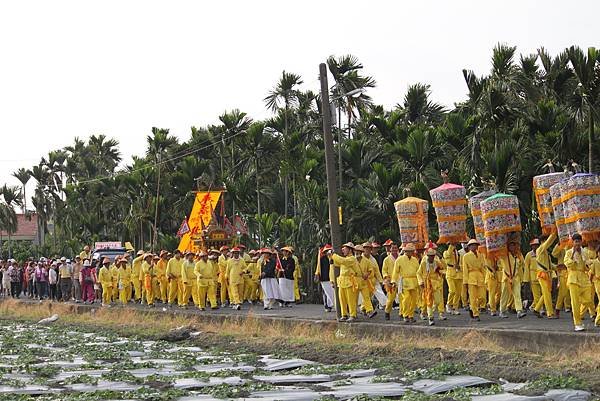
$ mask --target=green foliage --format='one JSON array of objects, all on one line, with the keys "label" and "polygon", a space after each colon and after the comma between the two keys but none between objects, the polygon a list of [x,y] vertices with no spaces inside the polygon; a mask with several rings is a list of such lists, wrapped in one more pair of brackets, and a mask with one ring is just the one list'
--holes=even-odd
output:
[{"label": "green foliage", "polygon": [[[518,55],[516,47],[499,43],[492,51],[489,74],[479,76],[467,69],[462,70],[468,98],[448,109],[432,100],[432,88],[426,83],[413,83],[391,111],[374,103],[368,92],[376,85],[375,79],[366,74],[367,69],[354,55],[330,56],[326,62],[333,79],[330,98],[336,111],[334,132],[336,157],[340,152],[342,178],[338,198],[344,214],[343,235],[344,239],[397,239],[398,232],[393,203],[410,194],[429,200],[429,190],[441,184],[440,169],[449,169],[452,182],[464,184],[472,195],[490,186],[519,197],[525,239],[540,232],[531,193],[531,177],[548,171],[543,166],[551,159],[558,172],[569,167],[571,159],[587,170],[598,170],[600,145],[595,139],[600,106],[600,52],[593,48],[584,51],[575,45],[553,56],[541,47],[535,54]],[[36,183],[28,209],[36,211],[46,238],[42,246],[30,250],[35,255],[64,254],[72,257],[84,244],[99,240],[131,241],[137,249],[150,247],[154,230],[154,211],[158,205],[158,247],[172,249],[178,244],[175,232],[193,204],[195,188],[227,187],[223,211],[230,217],[237,213],[247,220],[250,232],[244,239],[252,247],[293,243],[304,268],[302,291],[314,296],[316,288],[310,277],[317,246],[329,241],[328,210],[321,113],[324,108],[314,86],[309,90],[300,89],[303,77],[283,71],[265,97],[265,106],[274,114],[261,122],[236,109],[222,113],[217,124],[192,128],[189,139],[181,141],[166,129],[153,126],[135,158],[123,167],[118,141],[95,134],[85,141],[76,137],[70,146],[50,152],[35,165],[13,173],[22,185],[30,180]],[[22,200],[19,188],[5,187],[0,209],[0,227],[10,226],[14,210]],[[434,210],[430,214],[431,238],[437,238]],[[28,254],[13,243],[13,253],[22,259]],[[157,199],[159,169],[161,190]]]},{"label": "green foliage", "polygon": [[426,368],[409,371],[404,373],[404,377],[410,380],[414,381],[420,379],[439,379],[445,376],[453,375],[462,374],[468,373],[466,366],[462,364],[458,364],[447,362],[441,362],[430,368]]},{"label": "green foliage", "polygon": [[534,393],[543,392],[552,389],[586,389],[586,385],[580,378],[572,376],[562,375],[544,375],[528,383],[523,389],[519,390],[520,393],[529,393],[536,392]]}]

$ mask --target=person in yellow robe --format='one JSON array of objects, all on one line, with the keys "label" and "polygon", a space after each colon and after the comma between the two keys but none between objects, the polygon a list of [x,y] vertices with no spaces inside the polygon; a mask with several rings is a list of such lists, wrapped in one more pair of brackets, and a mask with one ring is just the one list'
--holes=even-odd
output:
[{"label": "person in yellow robe", "polygon": [[183,289],[183,293],[182,297],[179,301],[179,306],[186,309],[192,296],[194,302],[197,298],[197,293],[194,297],[192,293],[195,287],[197,288],[196,284],[197,282],[195,272],[194,273],[195,265],[194,258],[195,254],[189,250],[185,255],[185,259],[181,266],[181,278]]},{"label": "person in yellow robe", "polygon": [[359,272],[356,278],[358,289],[358,293],[362,299],[361,310],[370,318],[374,317],[377,313],[373,307],[371,299],[374,289],[372,286],[371,277],[374,276],[374,267],[370,259],[365,258],[363,255],[364,249],[362,245],[356,245],[354,250],[355,256],[358,262]]},{"label": "person in yellow robe", "polygon": [[218,290],[219,276],[219,272],[218,257],[220,256],[220,252],[218,250],[214,249],[210,249],[208,252],[208,262],[213,265],[214,270],[216,273],[216,277],[214,278],[215,290],[216,291]]},{"label": "person in yellow robe", "polygon": [[484,282],[487,289],[487,296],[488,294],[487,304],[491,316],[496,316],[497,314],[498,305],[500,298],[500,290],[501,278],[499,269],[496,262],[488,259],[486,265],[485,273]]},{"label": "person in yellow robe", "polygon": [[485,287],[485,280],[484,276],[487,262],[485,256],[478,252],[479,242],[472,238],[468,243],[468,251],[463,258],[463,283],[466,283],[468,287],[468,293],[470,305],[470,310],[469,312],[472,318],[479,322],[479,319],[480,308],[485,301],[486,292]]},{"label": "person in yellow robe", "polygon": [[295,249],[291,246],[288,247],[291,249],[292,255],[293,260],[294,259],[295,263],[295,267],[293,275],[294,279],[294,295],[296,303],[300,302],[301,298],[300,287],[299,283],[302,278],[302,269],[298,258],[295,254]]},{"label": "person in yellow robe", "polygon": [[[593,259],[589,271],[589,276],[596,295],[600,302],[600,258],[599,260],[598,255],[596,252],[596,258]],[[600,303],[599,301],[596,309],[595,326],[600,328]],[[593,300],[591,303],[593,304]]]},{"label": "person in yellow robe", "polygon": [[353,243],[349,242],[342,245],[342,256],[331,252],[330,250],[328,254],[333,265],[339,266],[340,270],[336,285],[338,286],[340,312],[341,316],[339,321],[344,322],[353,322],[357,317],[357,309],[358,287],[356,278],[360,273],[360,269],[356,258],[353,253],[355,247]]},{"label": "person in yellow robe", "polygon": [[501,286],[500,311],[499,317],[504,318],[508,318],[508,307],[512,302],[517,312],[517,318],[521,318],[527,315],[523,310],[523,304],[521,296],[521,285],[525,267],[524,259],[521,253],[518,241],[513,239],[508,242],[508,252],[507,256],[501,257],[497,263],[499,271],[502,273]]},{"label": "person in yellow robe", "polygon": [[536,250],[535,266],[536,276],[537,277],[541,292],[540,298],[534,308],[534,312],[536,316],[541,317],[541,310],[544,306],[548,318],[555,318],[555,312],[552,300],[552,275],[555,270],[555,268],[550,258],[549,249],[557,237],[557,233],[552,233]]},{"label": "person in yellow robe", "polygon": [[260,270],[259,266],[257,262],[258,258],[256,251],[252,250],[249,253],[250,258],[250,262],[247,262],[247,266],[246,270],[244,274],[244,300],[245,300],[252,304],[258,300],[258,292],[260,277]]},{"label": "person in yellow robe", "polygon": [[219,250],[221,254],[218,258],[219,275],[218,280],[219,288],[220,302],[222,307],[228,305],[228,294],[229,296],[228,288],[228,284],[226,278],[226,273],[229,247],[223,245]]},{"label": "person in yellow robe", "polygon": [[582,320],[583,320],[582,306],[586,307],[591,304],[590,293],[591,282],[587,272],[593,262],[589,259],[587,254],[582,247],[582,236],[577,233],[572,236],[573,247],[566,251],[564,261],[568,271],[568,275],[567,284],[570,292],[574,327],[576,332],[585,330]]},{"label": "person in yellow robe", "polygon": [[110,265],[109,270],[111,275],[112,281],[111,302],[115,302],[117,301],[119,297],[118,280],[118,269],[119,271],[117,264],[120,258],[120,257],[117,256],[112,264]]},{"label": "person in yellow robe", "polygon": [[[587,246],[583,248],[587,254],[588,260],[593,260],[597,258],[597,245],[598,245],[597,241],[592,240],[587,242]],[[595,289],[593,283],[590,289],[590,302],[587,307],[587,311],[592,319],[595,320],[596,316],[596,308],[594,307],[595,303],[595,294],[596,296]],[[583,310],[582,313],[585,314],[585,310]],[[588,269],[588,275],[590,272]]]},{"label": "person in yellow robe", "polygon": [[395,262],[392,278],[393,282],[397,283],[398,290],[402,294],[401,299],[401,309],[400,311],[405,323],[415,323],[414,314],[418,301],[418,288],[417,271],[419,267],[419,260],[415,255],[416,249],[413,243],[408,243],[403,245],[404,255],[398,257]]},{"label": "person in yellow robe", "polygon": [[463,285],[463,276],[461,268],[462,263],[462,259],[458,249],[460,249],[460,244],[450,244],[447,250],[443,252],[443,257],[446,267],[446,272],[445,276],[448,287],[448,295],[446,307],[446,312],[455,315],[460,315],[459,310]]},{"label": "person in yellow robe", "polygon": [[163,304],[166,304],[168,300],[167,295],[168,285],[168,281],[166,273],[168,262],[168,251],[162,250],[159,255],[159,260],[156,264],[156,277],[158,284],[159,288],[159,292],[156,297],[159,298]]},{"label": "person in yellow robe", "polygon": [[369,277],[370,283],[370,288],[372,291],[372,296],[374,296],[377,301],[379,309],[383,309],[387,301],[386,297],[382,289],[383,278],[381,273],[377,259],[373,256],[373,252],[375,248],[374,243],[366,242],[362,244],[364,251],[363,256],[371,262],[372,266],[373,274]]},{"label": "person in yellow robe", "polygon": [[[399,249],[397,245],[392,243],[390,246],[390,252],[383,260],[382,272],[384,287],[386,289],[387,297],[385,308],[385,320],[390,320],[390,314],[395,300],[397,296],[397,282],[393,281],[393,274],[395,262],[399,256]],[[402,315],[401,310],[398,314]]]},{"label": "person in yellow robe", "polygon": [[169,283],[168,292],[168,305],[171,306],[181,303],[183,296],[183,285],[181,280],[181,276],[183,260],[182,256],[181,251],[175,250],[172,258],[168,261],[166,271],[166,275]]},{"label": "person in yellow robe", "polygon": [[557,259],[557,263],[556,272],[558,280],[558,293],[555,307],[558,313],[562,308],[566,313],[570,312],[571,303],[569,291],[567,283],[568,275],[567,269],[564,263],[565,250],[563,246],[559,243],[554,246],[552,253],[552,256]]},{"label": "person in yellow robe", "polygon": [[87,260],[91,260],[91,258],[90,247],[87,245],[85,245],[82,251],[79,255],[80,259],[83,261],[87,259]]},{"label": "person in yellow robe", "polygon": [[138,250],[136,258],[133,259],[131,267],[132,269],[132,281],[134,292],[134,297],[135,301],[141,301],[142,294],[142,290],[143,286],[140,279],[141,273],[141,267],[143,260],[143,255],[145,254],[143,250]]},{"label": "person in yellow robe", "polygon": [[154,305],[154,298],[152,281],[153,281],[155,273],[154,272],[154,266],[153,255],[149,253],[143,255],[143,260],[141,268],[141,280],[144,290],[142,298],[142,302],[144,302],[144,298],[147,305],[153,307]]},{"label": "person in yellow robe", "polygon": [[230,299],[233,309],[240,310],[242,301],[243,289],[243,280],[244,282],[243,274],[247,267],[245,262],[240,256],[241,248],[235,247],[231,249],[232,256],[227,260],[226,271],[226,281],[228,284]]},{"label": "person in yellow robe", "polygon": [[112,297],[112,293],[113,283],[112,276],[110,270],[110,260],[106,257],[102,262],[102,266],[99,271],[97,276],[102,288],[102,306],[110,306]]},{"label": "person in yellow robe", "polygon": [[525,267],[524,278],[523,282],[528,283],[533,299],[531,306],[528,308],[532,311],[539,301],[541,297],[541,290],[537,274],[536,251],[540,244],[540,240],[536,238],[530,241],[531,251],[526,254],[525,259]]},{"label": "person in yellow robe", "polygon": [[128,266],[127,259],[123,258],[118,261],[119,272],[118,270],[118,278],[119,298],[122,304],[127,304],[131,300],[132,292],[132,286],[131,282],[132,272],[131,266]]},{"label": "person in yellow robe", "polygon": [[444,273],[444,263],[437,256],[435,248],[428,248],[424,257],[421,261],[417,273],[417,278],[426,307],[429,326],[434,325],[434,313],[437,308],[439,320],[446,320],[444,313],[443,287]]},{"label": "person in yellow robe", "polygon": [[215,265],[208,260],[208,254],[204,251],[200,251],[199,256],[199,260],[195,263],[194,271],[197,281],[198,294],[197,298],[198,304],[198,308],[202,311],[204,311],[206,307],[206,300],[208,299],[212,309],[217,309],[216,288],[217,269]]}]

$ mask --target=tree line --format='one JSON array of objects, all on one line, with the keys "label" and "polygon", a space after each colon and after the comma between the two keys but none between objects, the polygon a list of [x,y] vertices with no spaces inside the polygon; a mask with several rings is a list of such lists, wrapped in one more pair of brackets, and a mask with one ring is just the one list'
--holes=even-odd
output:
[{"label": "tree line", "polygon": [[[328,241],[328,214],[321,112],[333,111],[335,147],[339,157],[339,201],[343,211],[343,235],[345,240],[398,238],[398,232],[393,203],[409,194],[429,200],[429,190],[443,183],[439,172],[448,168],[451,182],[464,184],[472,195],[490,186],[519,197],[525,239],[539,233],[539,224],[532,193],[532,177],[545,171],[545,166],[552,164],[558,171],[575,164],[585,171],[595,171],[598,167],[595,127],[600,103],[600,53],[592,47],[585,51],[575,45],[553,56],[543,48],[532,54],[517,54],[517,48],[499,43],[492,52],[490,73],[480,76],[467,69],[463,70],[467,99],[448,108],[431,100],[431,87],[423,82],[411,85],[391,110],[375,103],[368,93],[377,84],[354,55],[332,56],[326,61],[333,80],[330,96],[333,105],[323,106],[315,88],[302,90],[303,77],[284,71],[264,98],[265,107],[272,111],[271,118],[256,120],[236,109],[222,113],[218,124],[191,128],[190,139],[181,142],[165,128],[153,128],[146,139],[146,150],[123,167],[118,140],[95,134],[84,140],[75,138],[71,146],[49,152],[36,165],[19,169],[13,174],[22,185],[1,187],[0,228],[12,234],[16,229],[16,212],[20,208],[36,213],[41,233],[37,253],[73,255],[82,245],[101,240],[132,241],[137,248],[150,249],[156,231],[158,248],[174,249],[178,243],[177,228],[191,208],[195,189],[226,187],[225,212],[230,217],[239,213],[248,223],[250,234],[243,240],[252,245],[293,244],[305,254],[313,256],[317,245]],[[430,211],[431,238],[437,238],[435,215]],[[32,179],[36,184],[32,194],[26,193],[25,186]]]}]

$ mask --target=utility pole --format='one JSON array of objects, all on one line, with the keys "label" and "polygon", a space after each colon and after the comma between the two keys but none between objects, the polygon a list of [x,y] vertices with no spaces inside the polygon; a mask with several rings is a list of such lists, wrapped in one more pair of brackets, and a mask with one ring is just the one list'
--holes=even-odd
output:
[{"label": "utility pole", "polygon": [[[257,214],[260,221],[261,213],[260,193],[259,178],[259,159],[261,156],[261,152],[257,150],[256,165],[256,184],[257,206]],[[259,222],[258,227],[258,238],[259,246],[262,246],[262,242],[260,224]]]},{"label": "utility pole", "polygon": [[338,188],[341,192],[342,188],[343,176],[343,172],[342,147],[342,143],[343,131],[340,123],[340,125],[338,128],[338,164],[339,184]]},{"label": "utility pole", "polygon": [[[321,94],[324,143],[325,153],[329,214],[330,233],[333,249],[337,252],[341,252],[341,237],[338,212],[337,191],[335,169],[335,161],[333,147],[333,141],[331,129],[331,115],[329,99],[329,90],[327,78],[327,68],[325,63],[321,63],[319,67],[320,73]],[[338,318],[342,315],[338,303],[339,297],[339,292],[337,284],[337,278],[339,275],[339,268],[333,267],[336,312]]]},{"label": "utility pole", "polygon": [[157,154],[157,158],[158,162],[157,164],[158,170],[157,183],[156,202],[155,206],[154,227],[154,233],[152,243],[152,252],[154,252],[156,247],[157,242],[158,228],[157,226],[158,222],[159,202],[160,188],[161,166],[161,155],[160,150]]}]

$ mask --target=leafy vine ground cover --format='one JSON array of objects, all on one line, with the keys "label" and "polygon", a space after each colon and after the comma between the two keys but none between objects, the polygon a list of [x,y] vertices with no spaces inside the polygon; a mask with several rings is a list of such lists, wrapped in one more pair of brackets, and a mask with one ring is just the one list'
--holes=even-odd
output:
[{"label": "leafy vine ground cover", "polygon": [[[444,363],[399,373],[396,369],[369,359],[352,363],[329,365],[303,360],[260,355],[246,352],[240,353],[204,348],[200,339],[175,343],[138,337],[121,337],[110,331],[90,332],[58,324],[49,326],[0,320],[0,399],[8,401],[72,401],[123,400],[183,401],[221,399],[313,399],[328,400],[339,399],[372,400],[382,399],[429,400],[469,400],[501,393],[505,391],[499,384],[469,375],[468,368],[460,364]],[[584,385],[576,380],[547,377],[542,381],[529,383],[519,389],[543,393],[549,386],[577,388]],[[458,379],[458,385],[450,384],[450,379]],[[584,399],[590,399],[589,394],[583,393]]]}]

